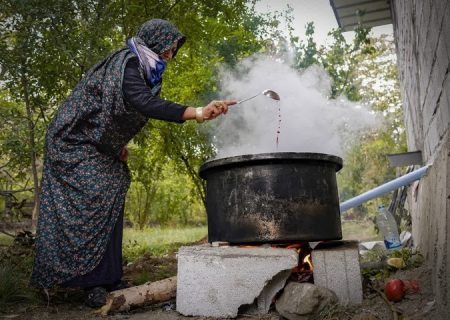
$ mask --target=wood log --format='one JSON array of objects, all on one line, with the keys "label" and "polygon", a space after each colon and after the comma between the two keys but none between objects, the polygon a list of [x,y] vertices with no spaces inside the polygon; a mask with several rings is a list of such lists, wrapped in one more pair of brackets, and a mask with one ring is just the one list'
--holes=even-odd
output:
[{"label": "wood log", "polygon": [[105,317],[108,313],[127,311],[133,308],[157,303],[169,300],[176,296],[176,276],[173,277],[154,282],[149,282],[142,285],[110,292],[107,298],[106,304],[98,310],[98,313]]}]

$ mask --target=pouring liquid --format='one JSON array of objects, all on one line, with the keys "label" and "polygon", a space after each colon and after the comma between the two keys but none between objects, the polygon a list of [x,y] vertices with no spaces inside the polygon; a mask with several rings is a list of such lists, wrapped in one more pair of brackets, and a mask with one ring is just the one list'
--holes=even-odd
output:
[{"label": "pouring liquid", "polygon": [[276,149],[278,152],[279,141],[279,137],[281,129],[281,108],[282,107],[278,106],[278,123],[276,135]]}]

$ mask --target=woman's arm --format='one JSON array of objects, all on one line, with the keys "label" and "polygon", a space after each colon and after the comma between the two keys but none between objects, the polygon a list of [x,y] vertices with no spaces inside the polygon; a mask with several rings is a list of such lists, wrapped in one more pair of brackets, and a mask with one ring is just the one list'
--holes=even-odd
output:
[{"label": "woman's arm", "polygon": [[135,108],[144,115],[151,118],[177,122],[182,122],[186,120],[197,120],[197,122],[202,122],[205,120],[211,120],[215,118],[219,115],[228,111],[228,107],[237,102],[233,100],[213,101],[203,108],[197,108],[184,106],[170,101],[165,100],[151,94],[149,88],[142,77],[139,71],[139,63],[137,58],[131,58],[126,65],[125,70],[122,87],[124,98],[131,106]]},{"label": "woman's arm", "polygon": [[183,119],[183,115],[187,107],[170,101],[165,100],[157,96],[152,95],[149,88],[142,77],[139,71],[139,63],[137,58],[131,58],[127,63],[124,73],[122,88],[124,99],[127,102],[134,108],[142,114],[151,118],[176,122],[182,122],[187,119]]}]

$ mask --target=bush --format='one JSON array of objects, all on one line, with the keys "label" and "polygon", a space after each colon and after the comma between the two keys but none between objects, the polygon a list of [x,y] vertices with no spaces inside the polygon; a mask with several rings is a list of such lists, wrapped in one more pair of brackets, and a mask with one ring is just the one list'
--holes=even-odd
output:
[{"label": "bush", "polygon": [[0,267],[0,306],[5,306],[5,305],[14,303],[34,300],[35,296],[27,287],[28,279],[24,277],[23,273],[15,267],[7,264],[2,264]]}]

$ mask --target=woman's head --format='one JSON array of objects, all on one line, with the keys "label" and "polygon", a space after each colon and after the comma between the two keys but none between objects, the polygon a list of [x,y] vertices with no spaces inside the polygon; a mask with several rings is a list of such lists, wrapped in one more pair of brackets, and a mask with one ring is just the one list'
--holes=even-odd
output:
[{"label": "woman's head", "polygon": [[144,23],[139,29],[136,36],[141,39],[147,47],[157,54],[168,60],[169,60],[175,56],[178,50],[184,43],[186,39],[184,35],[173,24],[168,21],[160,19],[153,19]]}]

